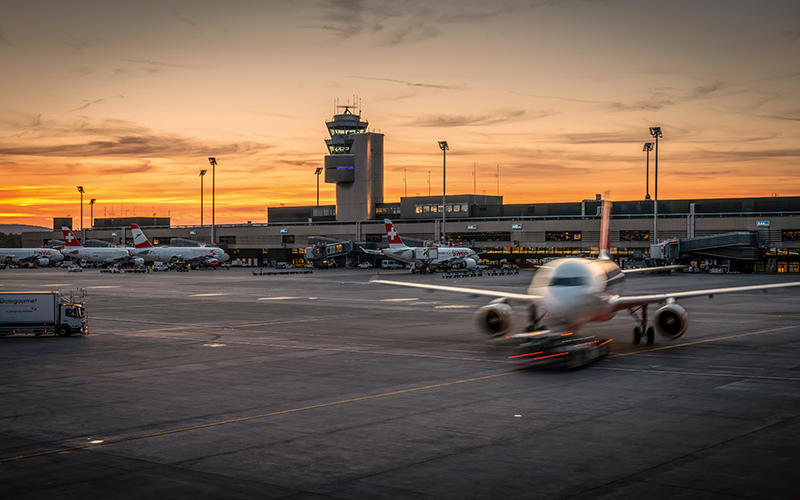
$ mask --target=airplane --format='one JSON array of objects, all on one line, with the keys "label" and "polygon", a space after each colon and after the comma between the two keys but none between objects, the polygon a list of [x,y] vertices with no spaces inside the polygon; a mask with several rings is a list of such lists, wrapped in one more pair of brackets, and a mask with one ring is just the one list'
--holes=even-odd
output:
[{"label": "airplane", "polygon": [[67,227],[63,225],[62,230],[66,246],[61,251],[64,256],[68,256],[76,259],[105,264],[124,264],[141,265],[145,263],[144,259],[133,256],[128,248],[114,247],[85,247],[80,243],[71,230]]},{"label": "airplane", "polygon": [[[619,311],[627,310],[638,324],[633,330],[633,342],[638,345],[644,336],[648,344],[653,344],[656,331],[667,340],[676,340],[684,334],[688,325],[688,312],[676,302],[681,299],[738,292],[763,291],[800,286],[800,282],[793,282],[628,296],[622,295],[626,274],[678,268],[684,266],[667,266],[622,270],[609,257],[609,233],[610,201],[604,200],[602,209],[600,254],[598,259],[578,258],[564,258],[551,261],[537,270],[526,293],[517,293],[374,279],[370,283],[409,287],[493,298],[491,302],[477,311],[474,316],[476,326],[491,338],[509,336],[514,326],[514,313],[509,303],[525,304],[529,309],[527,332],[506,337],[523,340],[542,334],[553,336],[571,334],[587,323],[609,321]],[[650,325],[648,306],[657,306]]]},{"label": "airplane", "polygon": [[2,248],[0,251],[0,261],[5,262],[12,262],[25,264],[32,263],[42,266],[48,266],[52,263],[61,261],[65,258],[58,250],[49,248]]},{"label": "airplane", "polygon": [[408,247],[402,241],[391,220],[384,219],[389,247],[381,250],[360,249],[364,252],[373,255],[381,255],[408,264],[412,264],[413,268],[421,272],[441,267],[446,268],[460,267],[467,269],[475,269],[479,258],[477,253],[471,248],[442,246],[430,247]]},{"label": "airplane", "polygon": [[229,260],[229,256],[221,248],[212,246],[194,247],[170,247],[166,246],[158,247],[153,246],[137,224],[131,224],[131,229],[134,239],[135,248],[134,252],[136,256],[143,258],[148,261],[155,261],[171,263],[187,263],[197,265],[213,267],[219,266],[220,262],[224,262]]}]

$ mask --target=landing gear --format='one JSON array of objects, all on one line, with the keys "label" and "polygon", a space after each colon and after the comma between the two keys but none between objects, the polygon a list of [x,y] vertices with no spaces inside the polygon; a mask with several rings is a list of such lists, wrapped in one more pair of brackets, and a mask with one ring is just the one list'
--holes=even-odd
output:
[{"label": "landing gear", "polygon": [[545,330],[547,328],[539,322],[544,313],[540,316],[537,315],[537,310],[535,306],[531,305],[529,309],[529,323],[526,328],[526,332],[532,332]]},{"label": "landing gear", "polygon": [[[647,304],[631,309],[630,308],[629,313],[640,325],[633,328],[633,345],[639,345],[643,337],[645,337],[648,345],[653,345],[655,338],[655,332],[654,327],[650,326],[648,328],[647,308]],[[641,310],[641,314],[639,317],[636,313]]]}]

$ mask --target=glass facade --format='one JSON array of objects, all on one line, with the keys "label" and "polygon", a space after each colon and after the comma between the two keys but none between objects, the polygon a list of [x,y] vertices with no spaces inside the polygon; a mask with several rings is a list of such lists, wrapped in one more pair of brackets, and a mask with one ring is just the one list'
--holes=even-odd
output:
[{"label": "glass facade", "polygon": [[781,241],[800,241],[800,230],[782,230],[782,236]]},{"label": "glass facade", "polygon": [[620,241],[650,241],[650,230],[621,230],[619,234]]},{"label": "glass facade", "polygon": [[563,231],[557,232],[553,231],[549,231],[545,233],[545,241],[552,241],[556,242],[565,241],[581,241],[582,239],[580,231],[576,231],[572,232],[568,231]]},{"label": "glass facade", "polygon": [[[442,213],[442,204],[418,204],[414,206],[416,214],[429,213]],[[447,213],[456,213],[466,215],[469,213],[469,206],[465,203],[459,203],[453,204],[447,203]]]}]

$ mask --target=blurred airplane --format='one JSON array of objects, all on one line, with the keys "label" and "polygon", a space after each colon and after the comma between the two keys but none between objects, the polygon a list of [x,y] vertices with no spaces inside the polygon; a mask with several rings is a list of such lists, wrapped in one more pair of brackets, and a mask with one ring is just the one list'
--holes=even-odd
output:
[{"label": "blurred airplane", "polygon": [[32,263],[41,266],[48,266],[52,263],[61,261],[65,258],[58,250],[49,248],[0,248],[0,261],[5,262],[12,262],[22,264]]},{"label": "blurred airplane", "polygon": [[170,247],[166,246],[158,247],[153,246],[137,224],[131,224],[131,229],[134,239],[134,254],[148,261],[156,261],[170,263],[184,263],[203,266],[216,267],[222,262],[229,260],[229,256],[221,248],[212,246],[194,247]]},{"label": "blurred airplane", "polygon": [[409,247],[404,244],[393,224],[388,218],[384,220],[389,247],[381,250],[360,249],[364,252],[373,255],[381,255],[408,264],[412,264],[414,270],[421,272],[438,268],[454,268],[475,269],[479,258],[477,253],[470,248],[462,247],[437,246],[433,247]]},{"label": "blurred airplane", "polygon": [[[602,210],[600,258],[596,260],[584,258],[565,258],[552,261],[537,270],[526,293],[518,293],[373,279],[371,283],[401,286],[487,297],[494,299],[476,312],[474,317],[477,327],[491,337],[508,336],[514,325],[514,313],[509,303],[527,304],[529,323],[527,332],[510,336],[522,340],[540,335],[567,334],[574,332],[586,323],[608,321],[619,311],[626,310],[639,323],[633,330],[633,340],[636,345],[645,336],[648,344],[654,343],[655,331],[668,340],[674,340],[682,336],[688,325],[688,312],[675,301],[681,299],[738,292],[763,291],[800,286],[800,282],[781,283],[631,296],[622,296],[625,274],[675,268],[684,266],[669,266],[622,270],[609,258],[609,220],[611,203],[605,199]],[[651,304],[659,307],[654,313],[651,327],[648,317],[648,308]]]},{"label": "blurred airplane", "polygon": [[133,256],[128,248],[118,247],[84,247],[78,240],[70,229],[64,226],[62,229],[66,246],[61,251],[62,254],[76,259],[105,264],[120,264],[141,265],[145,263],[144,259]]}]

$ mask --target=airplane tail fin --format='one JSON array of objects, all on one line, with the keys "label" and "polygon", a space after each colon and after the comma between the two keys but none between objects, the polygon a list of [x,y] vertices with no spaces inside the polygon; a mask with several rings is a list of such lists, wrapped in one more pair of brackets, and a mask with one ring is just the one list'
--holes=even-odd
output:
[{"label": "airplane tail fin", "polygon": [[601,207],[601,230],[600,239],[599,260],[610,260],[610,220],[612,204],[610,200],[610,192],[606,191],[604,194]]},{"label": "airplane tail fin", "polygon": [[65,226],[62,226],[62,231],[64,238],[66,247],[83,247],[79,241],[75,236],[72,231],[72,230]]},{"label": "airplane tail fin", "polygon": [[395,228],[392,222],[388,219],[384,219],[385,226],[387,234],[387,238],[390,248],[397,248],[406,246],[401,239],[399,234]]},{"label": "airplane tail fin", "polygon": [[134,244],[136,249],[154,248],[137,224],[131,224],[131,228],[132,234],[134,238]]}]

